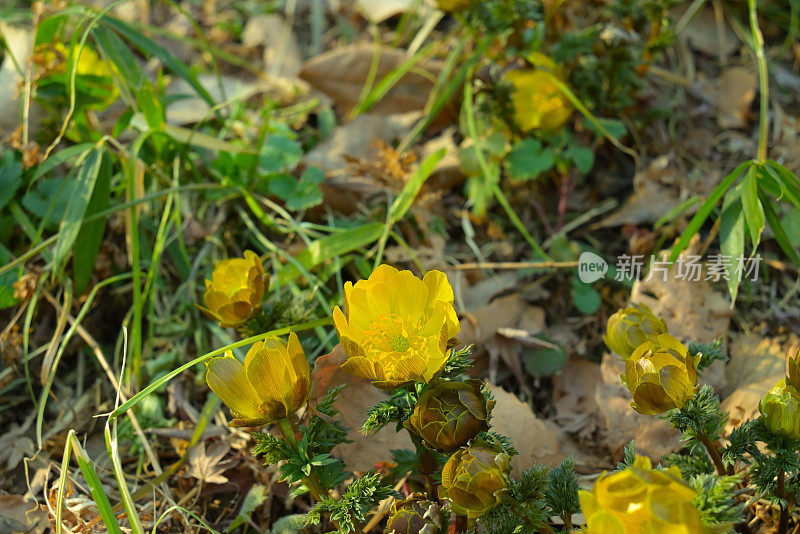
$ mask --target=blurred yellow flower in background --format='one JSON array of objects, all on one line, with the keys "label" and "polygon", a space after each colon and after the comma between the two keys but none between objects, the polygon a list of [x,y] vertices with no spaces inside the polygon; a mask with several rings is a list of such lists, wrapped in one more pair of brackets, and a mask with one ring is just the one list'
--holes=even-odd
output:
[{"label": "blurred yellow flower in background", "polygon": [[338,306],[334,308],[333,319],[342,347],[349,358],[341,367],[349,373],[371,380],[377,388],[389,390],[414,382],[428,382],[443,368],[448,357],[447,342],[459,332],[459,324],[453,304],[454,294],[445,275],[438,271],[428,272],[421,280],[408,270],[400,271],[388,265],[380,265],[367,280],[360,280],[354,285],[348,281],[344,287],[344,313]]},{"label": "blurred yellow flower in background", "polygon": [[455,12],[460,11],[464,9],[470,4],[471,0],[436,0],[437,6],[440,10],[448,12]]},{"label": "blurred yellow flower in background", "polygon": [[534,52],[528,56],[529,61],[534,65],[533,69],[508,71],[504,76],[505,80],[512,84],[513,88],[511,99],[514,120],[521,130],[526,132],[539,129],[549,132],[557,131],[566,123],[572,113],[572,106],[569,100],[562,92],[558,85],[562,80],[560,69],[550,58],[538,52]]},{"label": "blurred yellow flower in background", "polygon": [[269,283],[269,276],[265,275],[263,266],[258,256],[250,250],[246,250],[243,258],[226,259],[219,262],[215,265],[212,275],[212,280],[205,280],[206,290],[204,296],[205,307],[197,306],[209,316],[215,319],[224,327],[239,327],[260,308],[266,288]]},{"label": "blurred yellow flower in background", "polygon": [[267,424],[290,416],[307,402],[310,386],[310,367],[296,334],[290,333],[287,344],[276,338],[269,338],[250,346],[243,365],[229,350],[224,357],[215,357],[206,362],[207,369],[206,382],[230,409],[234,419],[229,426],[255,426]]},{"label": "blurred yellow flower in background", "polygon": [[680,408],[694,396],[697,383],[697,365],[700,358],[691,356],[685,346],[669,334],[662,334],[640,345],[626,362],[625,375],[627,386],[633,396],[632,406],[638,412],[647,415],[656,415],[671,409]]},{"label": "blurred yellow flower in background", "polygon": [[625,470],[609,474],[603,473],[596,481],[591,492],[579,490],[579,498],[581,509],[587,522],[584,532],[588,534],[692,534],[714,532],[702,524],[700,511],[691,503],[698,493],[682,479],[680,470],[674,466],[665,471],[652,469],[650,459],[638,455],[633,464]]}]

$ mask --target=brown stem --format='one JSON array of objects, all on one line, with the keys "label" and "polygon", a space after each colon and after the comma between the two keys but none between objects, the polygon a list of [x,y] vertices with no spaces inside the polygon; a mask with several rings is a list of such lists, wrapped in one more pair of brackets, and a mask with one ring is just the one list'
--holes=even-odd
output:
[{"label": "brown stem", "polygon": [[454,530],[456,534],[466,532],[469,527],[469,522],[468,517],[463,515],[457,514],[455,519]]},{"label": "brown stem", "polygon": [[778,479],[778,496],[785,502],[781,505],[781,509],[779,523],[778,534],[786,534],[788,531],[788,521],[789,517],[788,510],[788,502],[786,498],[785,483],[785,471],[781,469]]},{"label": "brown stem", "polygon": [[699,440],[706,448],[716,468],[719,475],[724,476],[728,473],[725,467],[721,456],[716,444],[712,443],[709,438],[704,434],[698,431],[697,435]]}]

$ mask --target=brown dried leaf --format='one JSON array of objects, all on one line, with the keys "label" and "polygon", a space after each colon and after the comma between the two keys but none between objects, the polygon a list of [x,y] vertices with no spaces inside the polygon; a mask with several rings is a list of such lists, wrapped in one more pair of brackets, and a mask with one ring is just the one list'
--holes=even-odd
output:
[{"label": "brown dried leaf", "polygon": [[522,313],[526,307],[524,300],[518,292],[497,299],[472,311],[466,312],[460,322],[461,330],[458,339],[465,344],[483,344],[493,337],[499,328],[506,327],[516,327]]},{"label": "brown dried leaf", "polygon": [[537,463],[556,465],[563,459],[564,455],[560,453],[558,439],[551,423],[537,418],[528,405],[522,402],[512,393],[492,384],[487,384],[487,388],[492,394],[496,402],[492,415],[491,423],[494,431],[510,439],[520,453],[512,459],[513,474],[517,475]]},{"label": "brown dried leaf", "polygon": [[[357,44],[328,51],[307,61],[298,76],[332,98],[335,106],[345,116],[358,102],[372,67],[376,51],[375,46],[370,44]],[[389,114],[423,110],[435,80],[441,70],[441,63],[432,61],[417,62],[415,70],[404,75],[370,111],[374,113]],[[380,55],[375,79],[380,80],[401,65],[408,57],[405,51],[397,48],[381,47],[378,51]],[[419,72],[425,70],[426,76]]]},{"label": "brown dried leaf", "polygon": [[229,451],[230,447],[226,439],[216,440],[207,450],[204,441],[201,441],[190,450],[188,459],[189,465],[188,474],[193,477],[203,482],[217,484],[223,484],[228,482],[228,478],[221,474],[231,467],[232,461],[221,461]]},{"label": "brown dried leaf", "polygon": [[6,495],[0,495],[0,532],[9,533],[42,534],[49,526],[49,516],[47,512],[35,502],[26,500],[23,495],[11,494]]},{"label": "brown dried leaf", "polygon": [[387,398],[386,394],[377,389],[367,380],[353,376],[341,370],[340,366],[347,358],[339,344],[331,353],[320,357],[316,360],[312,374],[312,402],[320,399],[332,388],[345,383],[345,388],[340,394],[335,406],[339,411],[338,419],[351,430],[347,436],[353,443],[341,444],[334,448],[333,454],[343,460],[350,470],[365,472],[379,462],[387,462],[392,460],[391,449],[413,448],[411,441],[405,432],[397,433],[392,425],[368,436],[363,435],[359,431],[365,419],[365,414],[368,408]]}]

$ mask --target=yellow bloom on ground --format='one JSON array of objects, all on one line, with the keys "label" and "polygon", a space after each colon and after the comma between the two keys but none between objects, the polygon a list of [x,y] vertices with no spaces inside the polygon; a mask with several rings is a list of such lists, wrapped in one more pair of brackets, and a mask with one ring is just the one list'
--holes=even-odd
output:
[{"label": "yellow bloom on ground", "polygon": [[453,305],[454,297],[452,289],[443,272],[430,271],[421,280],[408,270],[400,271],[388,265],[380,265],[367,280],[361,280],[354,284],[347,282],[344,287],[344,313],[338,306],[334,308],[333,319],[342,347],[349,358],[341,367],[349,373],[371,380],[377,388],[389,390],[414,382],[428,382],[440,372],[448,357],[447,342],[459,332],[459,324]]},{"label": "yellow bloom on ground", "polygon": [[448,12],[455,12],[460,11],[464,9],[470,4],[471,0],[436,0],[437,6],[440,10]]},{"label": "yellow bloom on ground", "polygon": [[290,416],[307,402],[310,386],[310,367],[296,334],[290,333],[287,344],[276,338],[268,338],[252,345],[247,353],[244,364],[234,357],[231,351],[227,351],[224,357],[215,357],[206,362],[207,369],[206,382],[230,409],[234,419],[229,426],[257,426],[271,423]]},{"label": "yellow bloom on ground", "polygon": [[632,406],[638,412],[647,415],[656,415],[672,409],[683,407],[686,402],[694,397],[697,380],[697,365],[700,358],[691,356],[685,346],[669,334],[662,334],[640,345],[626,362],[625,380],[633,398]]},{"label": "yellow bloom on ground", "polygon": [[206,290],[204,296],[205,307],[197,306],[209,316],[219,321],[221,326],[226,327],[239,327],[260,308],[264,293],[269,281],[269,276],[265,275],[263,266],[258,256],[250,250],[246,250],[243,258],[226,259],[219,262],[215,265],[212,275],[212,280],[205,280]]},{"label": "yellow bloom on ground", "polygon": [[572,104],[557,86],[562,79],[558,67],[550,58],[540,53],[532,53],[528,59],[532,62],[535,68],[526,70],[513,70],[506,73],[503,78],[514,86],[511,96],[514,119],[518,126],[524,131],[530,131],[539,129],[550,132],[559,130],[566,122],[572,114]]},{"label": "yellow bloom on ground", "polygon": [[649,458],[637,456],[633,465],[624,470],[610,474],[604,473],[596,481],[591,492],[580,490],[579,495],[581,509],[587,522],[584,532],[590,534],[693,534],[714,532],[701,523],[701,514],[691,502],[697,495],[695,490],[682,479],[680,470],[674,466],[665,471],[653,470]]}]

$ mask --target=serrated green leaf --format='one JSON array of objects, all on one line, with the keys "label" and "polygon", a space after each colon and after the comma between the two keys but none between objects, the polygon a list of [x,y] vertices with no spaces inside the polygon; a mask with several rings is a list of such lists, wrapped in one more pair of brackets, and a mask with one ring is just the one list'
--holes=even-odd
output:
[{"label": "serrated green leaf", "polygon": [[572,145],[564,153],[565,157],[574,163],[576,167],[581,173],[585,174],[589,172],[593,166],[594,162],[594,152],[587,147]]},{"label": "serrated green leaf", "polygon": [[744,217],[751,241],[753,250],[757,249],[761,234],[764,228],[765,224],[764,210],[758,195],[758,178],[757,171],[760,165],[753,165],[748,168],[742,181],[741,198],[741,202],[743,209]]},{"label": "serrated green leaf", "polygon": [[520,141],[516,144],[506,158],[506,163],[510,177],[517,180],[529,180],[534,179],[551,168],[555,163],[555,155],[553,151],[549,149],[545,149],[542,144],[538,139],[528,138]]},{"label": "serrated green leaf", "polygon": [[721,214],[720,227],[720,250],[723,255],[730,256],[731,262],[726,265],[727,277],[726,281],[731,298],[731,305],[735,304],[740,283],[737,273],[741,273],[744,251],[745,229],[744,216],[738,188],[729,192],[725,197]]}]

